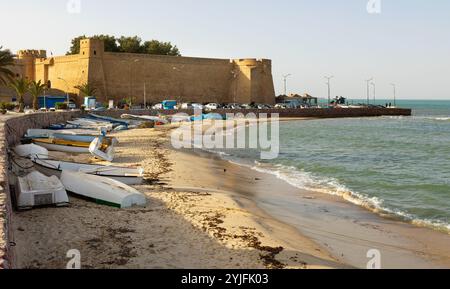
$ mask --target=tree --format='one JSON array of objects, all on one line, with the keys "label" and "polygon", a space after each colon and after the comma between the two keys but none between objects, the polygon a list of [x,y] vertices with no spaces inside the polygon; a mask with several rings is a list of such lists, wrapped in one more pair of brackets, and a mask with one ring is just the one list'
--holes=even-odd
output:
[{"label": "tree", "polygon": [[127,37],[121,36],[118,40],[120,52],[129,53],[143,53],[142,39],[137,36],[131,37]]},{"label": "tree", "polygon": [[29,88],[30,84],[28,80],[22,77],[23,78],[15,79],[10,83],[10,87],[13,88],[16,93],[18,98],[19,98],[19,112],[24,112],[24,96],[29,90]]},{"label": "tree", "polygon": [[180,52],[177,46],[171,44],[171,42],[161,42],[157,40],[154,40],[142,42],[141,38],[137,36],[130,37],[122,36],[119,38],[109,35],[95,35],[91,37],[87,37],[85,35],[74,38],[72,41],[71,47],[67,54],[68,55],[74,55],[80,53],[80,40],[87,38],[104,40],[105,52],[111,52],[134,53],[143,54],[164,55],[181,56]]},{"label": "tree", "polygon": [[[91,39],[96,39],[103,40],[106,52],[120,52],[120,50],[117,43],[117,39],[113,36],[107,35],[102,35],[104,34],[100,35],[95,35],[91,37],[88,37]],[[87,38],[85,35],[83,35],[73,39],[71,43],[71,47],[69,51],[68,51],[66,55],[75,55],[80,53],[80,41]]]},{"label": "tree", "polygon": [[38,110],[38,97],[42,95],[46,87],[46,85],[41,83],[41,80],[37,81],[39,82],[33,81],[31,82],[29,86],[29,91],[30,93],[33,97],[33,108],[34,110]]},{"label": "tree", "polygon": [[7,85],[8,82],[13,79],[14,73],[8,68],[14,65],[14,60],[13,56],[9,50],[3,50],[1,46],[0,47],[0,84]]},{"label": "tree", "polygon": [[83,83],[85,84],[78,85],[74,87],[74,88],[79,90],[80,94],[80,95],[89,96],[94,96],[97,90],[94,86],[89,84],[90,83]]},{"label": "tree", "polygon": [[146,54],[162,55],[181,56],[180,52],[177,46],[173,46],[170,42],[161,42],[156,40],[152,40],[150,41],[146,41],[143,46],[144,46],[144,50]]}]

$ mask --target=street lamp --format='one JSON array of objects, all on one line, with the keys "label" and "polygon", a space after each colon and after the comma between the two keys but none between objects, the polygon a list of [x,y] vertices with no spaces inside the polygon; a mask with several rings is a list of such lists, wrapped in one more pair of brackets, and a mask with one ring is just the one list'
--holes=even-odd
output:
[{"label": "street lamp", "polygon": [[68,82],[64,79],[60,77],[57,78],[60,80],[61,80],[65,82],[67,87],[66,96],[67,104],[71,103],[70,102],[69,97],[69,87]]},{"label": "street lamp", "polygon": [[333,77],[334,79],[334,76],[325,76],[325,79],[327,79],[328,93],[328,105],[332,104],[331,103],[331,86],[330,81]]},{"label": "street lamp", "polygon": [[284,95],[287,96],[287,78],[291,76],[292,76],[292,74],[288,74],[283,76],[284,82]]},{"label": "street lamp", "polygon": [[367,87],[367,104],[369,107],[370,103],[370,83],[373,79],[373,77],[371,78],[367,80],[366,79]]},{"label": "street lamp", "polygon": [[130,109],[132,108],[133,104],[133,95],[134,91],[133,82],[133,64],[139,62],[139,59],[135,59],[135,60],[131,62],[130,67]]},{"label": "street lamp", "polygon": [[373,87],[373,95],[374,105],[376,105],[376,85],[373,81],[371,84]]},{"label": "street lamp", "polygon": [[393,84],[392,82],[391,86],[393,87],[393,91],[394,103],[394,107],[396,107],[396,84]]}]

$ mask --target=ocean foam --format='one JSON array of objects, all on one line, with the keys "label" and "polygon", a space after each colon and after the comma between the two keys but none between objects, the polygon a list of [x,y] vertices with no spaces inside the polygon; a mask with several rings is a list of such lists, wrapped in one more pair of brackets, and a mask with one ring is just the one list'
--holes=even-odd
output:
[{"label": "ocean foam", "polygon": [[400,210],[387,207],[384,200],[377,197],[371,197],[351,190],[344,185],[340,183],[335,179],[331,178],[318,177],[308,172],[300,170],[298,168],[277,164],[265,164],[255,161],[253,165],[249,165],[227,153],[222,151],[206,150],[202,150],[219,155],[223,159],[233,164],[241,166],[247,167],[258,172],[273,175],[280,179],[297,188],[320,193],[327,194],[340,197],[350,203],[364,208],[382,216],[393,216],[417,226],[430,228],[450,234],[450,224],[436,220],[425,219],[421,219],[413,215]]}]

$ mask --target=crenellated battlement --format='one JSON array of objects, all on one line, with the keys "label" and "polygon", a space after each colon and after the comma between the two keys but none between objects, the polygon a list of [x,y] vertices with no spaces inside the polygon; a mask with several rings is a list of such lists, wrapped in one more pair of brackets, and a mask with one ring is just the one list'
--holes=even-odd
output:
[{"label": "crenellated battlement", "polygon": [[46,50],[20,50],[19,52],[18,50],[17,56],[19,59],[32,58],[46,58],[47,52],[46,54]]}]

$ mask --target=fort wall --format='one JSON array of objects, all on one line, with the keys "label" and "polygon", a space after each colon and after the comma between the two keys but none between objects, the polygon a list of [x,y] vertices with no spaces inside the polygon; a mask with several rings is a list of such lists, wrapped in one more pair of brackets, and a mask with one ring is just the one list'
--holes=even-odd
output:
[{"label": "fort wall", "polygon": [[69,92],[78,104],[82,104],[82,98],[75,96],[80,92],[73,87],[87,82],[97,89],[96,95],[99,100],[105,102],[113,99],[116,104],[120,101],[131,98],[134,104],[154,103],[169,99],[177,100],[181,102],[211,102],[228,103],[232,102],[247,103],[275,103],[275,94],[272,76],[272,65],[270,60],[242,59],[235,60],[185,57],[105,52],[103,41],[91,39],[85,39],[80,41],[80,51],[79,55],[53,57],[47,58],[45,51],[33,50],[26,50],[19,52],[15,70],[18,76],[47,83],[54,89]]}]

